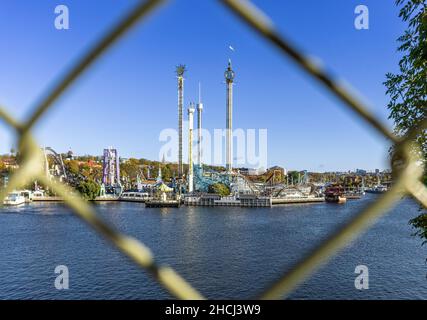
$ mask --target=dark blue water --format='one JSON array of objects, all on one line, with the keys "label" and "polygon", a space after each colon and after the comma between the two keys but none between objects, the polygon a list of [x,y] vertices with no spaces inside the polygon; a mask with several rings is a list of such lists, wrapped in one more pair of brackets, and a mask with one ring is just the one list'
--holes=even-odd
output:
[{"label": "dark blue water", "polygon": [[[204,295],[210,298],[245,298],[254,297],[282,271],[290,267],[336,227],[346,221],[360,209],[377,196],[368,194],[363,200],[351,201],[344,205],[328,204],[292,205],[269,208],[212,208],[146,209],[143,204],[125,203],[109,203],[96,205],[100,214],[122,231],[139,239],[151,248],[158,261],[172,266]],[[161,299],[170,297],[159,285],[76,217],[64,205],[35,203],[21,208],[0,209],[0,299]],[[290,298],[300,299],[427,299],[427,266],[425,262],[427,247],[422,247],[420,239],[413,237],[408,221],[419,213],[417,204],[409,199],[403,199],[393,210],[296,290]],[[70,289],[57,291],[54,286],[55,275],[54,270],[57,265],[67,265],[70,273]],[[366,265],[369,269],[369,289],[360,291],[354,288],[355,270],[356,265]]]}]

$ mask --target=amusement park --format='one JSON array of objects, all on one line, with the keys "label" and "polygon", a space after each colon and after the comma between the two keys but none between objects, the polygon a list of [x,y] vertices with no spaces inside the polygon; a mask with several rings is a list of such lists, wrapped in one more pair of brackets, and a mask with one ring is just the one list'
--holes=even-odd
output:
[{"label": "amusement park", "polygon": [[[235,72],[229,59],[224,75],[226,87],[225,112],[225,166],[215,166],[203,163],[202,115],[204,106],[201,99],[199,82],[199,100],[197,104],[190,103],[187,110],[188,131],[186,135],[188,148],[188,158],[186,164],[183,158],[184,132],[184,77],[186,70],[186,65],[177,65],[176,70],[178,101],[178,162],[166,162],[164,156],[162,161],[152,161],[144,159],[121,158],[118,149],[110,147],[104,149],[102,156],[75,156],[71,150],[66,153],[59,153],[49,146],[42,149],[44,157],[43,169],[47,177],[70,185],[86,199],[94,201],[118,201],[143,202],[148,207],[178,207],[182,205],[197,206],[221,206],[270,207],[277,204],[331,202],[344,203],[349,199],[359,199],[367,192],[384,193],[390,185],[391,177],[389,172],[368,173],[362,169],[355,172],[315,173],[306,171],[289,171],[276,165],[266,169],[233,166],[233,88]],[[38,185],[36,180],[27,190],[15,191],[4,200],[5,205],[21,204],[30,201],[62,201],[59,197]],[[8,172],[19,166],[18,155],[2,159],[10,168],[2,174],[3,184],[8,183]],[[197,129],[194,128],[194,116],[197,112]]]},{"label": "amusement park", "polygon": [[[3,38],[0,116],[0,233],[0,300],[62,301],[71,304],[94,300],[98,312],[118,303],[99,303],[112,300],[136,307],[143,318],[272,318],[287,311],[294,300],[299,311],[305,310],[297,300],[312,302],[333,300],[426,300],[427,187],[427,123],[426,114],[427,0],[395,0],[395,5],[372,0],[354,1],[259,1],[241,0],[197,1],[132,0],[124,1],[3,1],[0,5]],[[271,300],[287,299],[283,305]]]}]

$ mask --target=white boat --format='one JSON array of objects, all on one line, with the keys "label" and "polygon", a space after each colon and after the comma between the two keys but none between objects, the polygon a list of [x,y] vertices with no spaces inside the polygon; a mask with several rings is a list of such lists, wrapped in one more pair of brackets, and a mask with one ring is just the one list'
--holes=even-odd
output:
[{"label": "white boat", "polygon": [[30,190],[21,190],[23,191],[19,191],[20,195],[24,197],[27,203],[31,203],[33,200],[33,192]]},{"label": "white boat", "polygon": [[119,200],[125,201],[136,202],[144,202],[147,200],[151,199],[151,196],[148,194],[150,193],[142,192],[124,192],[120,195]]},{"label": "white boat", "polygon": [[7,197],[4,199],[3,204],[7,206],[17,206],[22,205],[26,203],[26,198],[19,192],[10,192]]},{"label": "white boat", "polygon": [[32,200],[37,200],[35,201],[42,199],[46,198],[45,197],[45,194],[43,190],[36,190],[38,191],[33,191],[32,194]]},{"label": "white boat", "polygon": [[366,192],[371,193],[384,193],[389,189],[386,186],[382,185],[377,185],[371,188],[366,190]]}]

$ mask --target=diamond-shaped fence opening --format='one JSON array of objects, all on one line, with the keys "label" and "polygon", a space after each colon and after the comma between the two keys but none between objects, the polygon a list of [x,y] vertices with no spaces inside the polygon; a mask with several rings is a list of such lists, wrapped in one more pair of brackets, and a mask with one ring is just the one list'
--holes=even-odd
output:
[{"label": "diamond-shaped fence opening", "polygon": [[[359,118],[370,125],[393,143],[400,160],[399,165],[393,165],[395,180],[393,187],[355,217],[343,227],[337,230],[292,268],[278,276],[277,280],[262,292],[258,298],[269,299],[276,299],[284,297],[342,248],[365,230],[387,211],[404,194],[412,196],[425,207],[427,207],[427,189],[420,181],[423,171],[416,151],[418,146],[413,142],[416,135],[427,128],[427,120],[422,121],[418,127],[413,129],[402,139],[396,137],[372,115],[368,112],[364,105],[343,86],[335,81],[321,69],[292,46],[290,42],[280,35],[266,16],[249,2],[241,0],[219,0],[227,7],[267,41],[296,63],[306,72],[322,84]],[[66,185],[47,179],[40,166],[42,155],[39,148],[31,135],[31,129],[47,112],[62,93],[110,47],[138,22],[142,20],[165,0],[147,0],[139,4],[90,49],[65,75],[35,108],[33,113],[26,122],[20,123],[0,107],[0,117],[16,131],[22,160],[20,168],[11,176],[8,186],[0,191],[1,202],[9,192],[32,181],[37,180],[61,196],[74,213],[81,218],[95,230],[112,242],[119,250],[148,272],[174,297],[182,299],[204,299],[202,295],[171,268],[157,264],[149,248],[137,240],[120,233],[100,218],[90,204],[72,193],[72,189]]]}]

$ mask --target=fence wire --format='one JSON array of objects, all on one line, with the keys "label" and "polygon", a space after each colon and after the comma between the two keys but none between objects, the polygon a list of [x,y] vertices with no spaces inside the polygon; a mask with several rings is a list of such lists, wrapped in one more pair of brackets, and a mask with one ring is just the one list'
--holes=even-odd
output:
[{"label": "fence wire", "polygon": [[[395,182],[392,188],[334,233],[292,268],[285,271],[256,298],[265,299],[279,299],[285,297],[330,258],[364,231],[391,208],[403,195],[410,195],[427,209],[427,189],[420,180],[424,171],[419,156],[419,146],[415,144],[414,137],[427,127],[427,120],[422,121],[418,127],[412,129],[404,138],[398,138],[391,132],[375,117],[371,114],[361,101],[339,82],[335,80],[298,50],[276,30],[273,24],[265,14],[248,1],[238,0],[218,0],[224,5],[270,44],[275,47],[301,67],[305,72],[325,86],[325,89],[333,94],[360,119],[367,123],[383,136],[391,141],[399,157],[399,165],[392,164]],[[12,190],[23,187],[35,179],[63,198],[66,204],[83,220],[91,227],[111,242],[124,254],[154,277],[161,286],[177,299],[204,299],[204,296],[170,267],[158,264],[152,254],[150,249],[138,240],[121,233],[98,216],[93,206],[78,196],[73,195],[72,188],[64,184],[48,179],[40,164],[44,161],[40,148],[31,135],[31,130],[47,113],[53,107],[54,103],[93,63],[138,22],[142,21],[165,0],[148,0],[140,3],[132,10],[71,67],[56,84],[34,108],[32,115],[22,124],[0,106],[0,117],[16,131],[21,157],[20,167],[11,177],[7,186],[0,191],[0,204]]]}]

